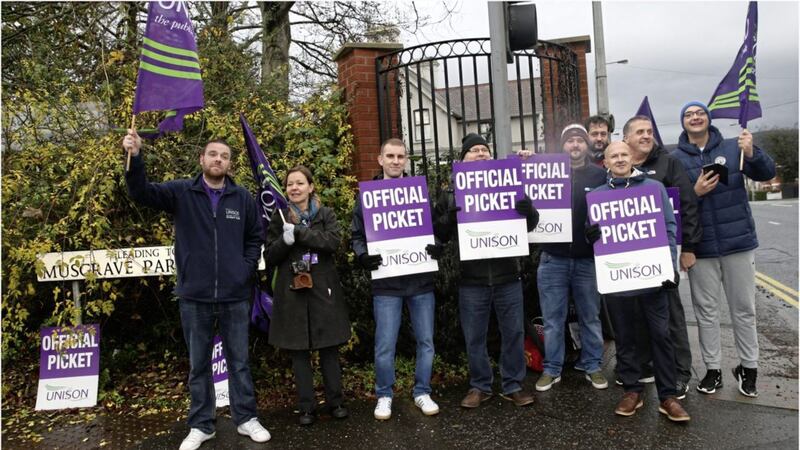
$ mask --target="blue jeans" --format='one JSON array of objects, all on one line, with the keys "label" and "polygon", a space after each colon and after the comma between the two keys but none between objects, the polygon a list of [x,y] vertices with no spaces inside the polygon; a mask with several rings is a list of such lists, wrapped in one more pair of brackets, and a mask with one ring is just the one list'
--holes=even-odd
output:
[{"label": "blue jeans", "polygon": [[600,306],[600,297],[597,291],[595,268],[593,258],[577,258],[561,257],[542,252],[538,269],[537,278],[540,306],[543,314],[545,341],[544,373],[553,377],[560,376],[564,360],[565,344],[565,324],[567,315],[569,292],[572,291],[580,328],[581,356],[576,366],[591,374],[601,369],[603,349],[602,327],[599,316]]},{"label": "blue jeans", "polygon": [[188,383],[191,399],[191,405],[187,420],[190,428],[197,428],[206,433],[214,433],[215,426],[214,422],[216,409],[214,388],[212,378],[211,362],[215,320],[218,324],[228,369],[230,408],[233,421],[238,426],[257,416],[257,410],[254,388],[250,373],[248,351],[249,347],[248,338],[250,309],[249,300],[211,303],[180,299],[179,306],[182,327],[190,358],[190,370]]},{"label": "blue jeans", "polygon": [[402,317],[402,309],[404,301],[408,307],[409,314],[416,341],[415,385],[413,391],[414,397],[431,393],[430,383],[434,354],[433,332],[434,328],[435,298],[433,291],[407,297],[389,296],[375,296],[373,300],[375,327],[375,352],[376,396],[381,397],[393,397],[392,389],[395,382],[395,353],[397,340]]},{"label": "blue jeans", "polygon": [[495,286],[460,286],[459,291],[459,308],[461,324],[464,335],[469,368],[471,387],[487,393],[492,393],[493,373],[487,349],[487,337],[490,314],[493,306],[497,318],[501,337],[500,373],[502,378],[502,388],[503,394],[509,395],[522,389],[521,384],[526,374],[526,361],[524,353],[524,327],[523,298],[521,281],[516,281]]}]

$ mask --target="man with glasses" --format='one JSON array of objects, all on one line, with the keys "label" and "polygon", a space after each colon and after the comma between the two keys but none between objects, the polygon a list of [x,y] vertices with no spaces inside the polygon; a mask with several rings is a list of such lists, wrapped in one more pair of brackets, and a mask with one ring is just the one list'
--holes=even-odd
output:
[{"label": "man with glasses", "polygon": [[[724,139],[718,129],[711,125],[708,107],[701,102],[691,101],[682,108],[680,118],[684,130],[679,139],[678,147],[673,154],[685,167],[697,195],[703,239],[695,248],[696,263],[689,268],[692,301],[698,324],[701,353],[708,372],[696,389],[702,393],[711,394],[722,387],[719,304],[724,294],[729,306],[736,347],[740,364],[732,370],[741,394],[750,397],[758,396],[756,383],[759,352],[756,327],[754,250],[758,245],[755,226],[748,200],[744,175],[756,181],[766,181],[776,176],[775,163],[765,152],[753,145],[753,136],[744,128],[736,139]],[[727,185],[722,182],[720,172],[727,172]],[[711,164],[724,165],[724,169],[712,170]],[[744,165],[740,171],[740,157]]]}]

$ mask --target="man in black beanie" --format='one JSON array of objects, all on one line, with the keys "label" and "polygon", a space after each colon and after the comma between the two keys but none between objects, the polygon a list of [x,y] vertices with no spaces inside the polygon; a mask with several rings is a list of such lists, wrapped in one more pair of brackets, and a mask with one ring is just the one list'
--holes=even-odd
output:
[{"label": "man in black beanie", "polygon": [[[526,374],[526,361],[524,353],[524,322],[522,285],[520,280],[521,264],[517,256],[482,260],[460,261],[461,277],[459,283],[459,314],[466,345],[471,387],[461,403],[463,408],[475,408],[492,396],[493,370],[487,353],[487,333],[492,307],[495,311],[501,336],[501,346],[500,371],[502,379],[502,397],[519,406],[533,404],[533,395],[523,390],[522,382]],[[443,242],[447,242],[457,233],[457,212],[460,208],[456,207],[453,189],[449,188],[443,192],[435,208],[434,219],[434,234]],[[478,134],[470,133],[462,139],[461,161],[468,162],[492,159],[492,154],[485,139]],[[526,219],[527,231],[531,231],[537,225],[539,215],[527,196],[515,203],[515,210]]]}]

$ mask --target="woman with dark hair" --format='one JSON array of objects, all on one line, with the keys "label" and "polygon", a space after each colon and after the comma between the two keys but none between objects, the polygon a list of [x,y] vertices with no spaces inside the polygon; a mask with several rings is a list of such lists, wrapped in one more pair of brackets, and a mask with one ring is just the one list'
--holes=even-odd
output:
[{"label": "woman with dark hair", "polygon": [[310,358],[312,350],[318,350],[325,389],[327,408],[333,417],[341,419],[349,415],[343,404],[338,346],[349,341],[351,331],[347,308],[335,264],[334,257],[341,240],[340,228],[332,209],[321,205],[319,199],[314,193],[312,173],[305,166],[296,166],[287,172],[285,186],[289,206],[273,215],[268,232],[265,259],[268,266],[278,268],[274,283],[274,305],[269,334],[269,344],[290,351],[298,394],[299,420],[300,425],[311,425],[315,419],[315,398]]}]

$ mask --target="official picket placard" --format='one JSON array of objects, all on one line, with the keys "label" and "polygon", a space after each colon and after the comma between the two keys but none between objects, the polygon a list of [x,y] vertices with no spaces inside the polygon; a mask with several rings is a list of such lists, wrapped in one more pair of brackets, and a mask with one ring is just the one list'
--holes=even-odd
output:
[{"label": "official picket placard", "polygon": [[175,272],[173,246],[161,246],[159,247],[149,247],[76,251],[50,253],[39,255],[39,259],[43,264],[43,270],[37,272],[37,277],[39,282],[81,280],[86,278],[86,274],[93,274],[97,279],[171,275]]},{"label": "official picket placard", "polygon": [[372,279],[379,279],[411,274],[438,271],[438,263],[426,253],[425,246],[434,243],[432,220],[426,178],[421,176],[369,181],[359,183],[360,195],[368,252],[372,255],[381,254],[383,262],[380,267],[371,273]]},{"label": "official picket placard", "polygon": [[525,217],[520,216],[514,208],[516,201],[524,198],[524,189],[521,173],[521,163],[519,159],[458,162],[453,164],[453,182],[456,205],[462,209],[457,213],[459,248],[461,261],[528,255],[528,235]]},{"label": "official picket placard", "polygon": [[571,175],[570,159],[568,154],[535,154],[521,160],[522,166],[522,176],[525,192],[532,201],[539,213],[539,221],[536,227],[528,235],[529,242],[536,243],[572,242]]},{"label": "official picket placard", "polygon": [[630,188],[587,193],[587,201],[590,223],[600,225],[601,237],[594,245],[598,292],[602,294],[614,293],[661,286],[662,281],[673,279],[673,265],[662,207],[664,207],[660,191],[656,185],[646,185]]},{"label": "official picket placard", "polygon": [[48,410],[95,406],[97,402],[99,371],[99,347],[100,337],[99,324],[91,324],[72,327],[43,327],[40,332],[40,365],[38,389],[35,410]]},{"label": "official picket placard", "polygon": [[228,376],[227,363],[224,354],[222,342],[222,338],[216,334],[213,340],[212,361],[211,359],[212,369],[212,377],[214,385],[216,407],[221,407],[229,405],[229,397]]}]

